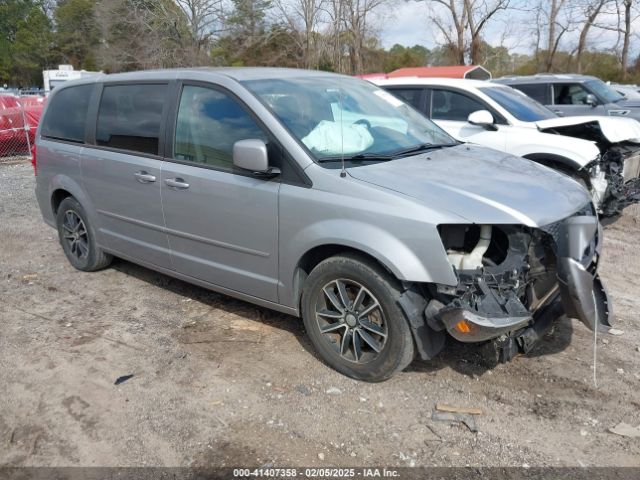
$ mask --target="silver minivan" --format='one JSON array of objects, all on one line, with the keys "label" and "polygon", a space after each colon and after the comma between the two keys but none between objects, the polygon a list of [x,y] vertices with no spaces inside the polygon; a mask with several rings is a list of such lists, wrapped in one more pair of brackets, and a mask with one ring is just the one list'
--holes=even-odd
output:
[{"label": "silver minivan", "polygon": [[417,354],[429,360],[443,350],[447,336],[462,342],[486,343],[502,362],[533,348],[557,318],[564,314],[582,320],[591,330],[609,322],[611,304],[596,272],[603,234],[588,193],[577,182],[535,163],[489,149],[457,142],[403,101],[365,81],[327,73],[289,69],[228,68],[154,71],[99,76],[67,83],[52,92],[38,130],[34,155],[37,177],[36,194],[45,222],[57,228],[64,253],[74,267],[88,272],[106,267],[114,256],[262,306],[301,317],[320,358],[337,370],[358,380],[381,381],[406,367]]}]

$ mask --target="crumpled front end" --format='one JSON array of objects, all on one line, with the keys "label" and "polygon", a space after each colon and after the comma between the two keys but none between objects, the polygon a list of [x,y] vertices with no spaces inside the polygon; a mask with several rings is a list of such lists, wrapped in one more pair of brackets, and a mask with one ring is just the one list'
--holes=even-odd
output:
[{"label": "crumpled front end", "polygon": [[508,351],[506,360],[519,351],[527,352],[539,341],[555,319],[564,313],[570,317],[579,319],[591,329],[610,324],[611,304],[597,272],[597,267],[603,232],[590,203],[583,211],[561,221],[542,228],[532,228],[516,225],[480,226],[447,225],[440,227],[441,236],[459,281],[457,286],[435,285],[425,312],[428,325],[436,331],[445,331],[461,342],[480,342],[499,339]]},{"label": "crumpled front end", "polygon": [[610,216],[618,214],[623,208],[640,200],[640,146],[636,144],[624,143],[611,146],[606,149],[598,161],[585,167],[593,179],[597,174],[606,180],[606,190],[599,205],[603,216]]},{"label": "crumpled front end", "polygon": [[594,202],[603,216],[612,216],[618,214],[627,205],[640,201],[640,126],[636,120],[619,118],[595,117],[577,117],[575,118],[558,118],[536,123],[540,131],[578,138],[595,142],[600,152],[599,157],[579,170],[581,177],[588,185]]}]

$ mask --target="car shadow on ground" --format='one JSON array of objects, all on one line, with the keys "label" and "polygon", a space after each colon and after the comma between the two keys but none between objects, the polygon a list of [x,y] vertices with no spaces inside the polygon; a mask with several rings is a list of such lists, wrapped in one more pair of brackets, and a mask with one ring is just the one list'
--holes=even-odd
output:
[{"label": "car shadow on ground", "polygon": [[[407,370],[431,373],[445,367],[451,368],[457,372],[470,377],[481,376],[498,365],[497,359],[494,350],[489,343],[479,344],[468,344],[457,341],[448,336],[444,351],[434,359],[426,361],[417,358]],[[519,357],[532,358],[555,354],[563,351],[570,345],[573,332],[572,321],[563,316],[554,322],[552,327],[538,344],[526,355],[518,354]]]},{"label": "car shadow on ground", "polygon": [[[260,322],[291,333],[302,347],[316,359],[321,361],[307,336],[302,320],[296,317],[258,306],[172,277],[124,260],[116,258],[110,268],[150,284],[170,291],[182,297],[190,298],[210,307],[238,315],[249,321]],[[434,373],[445,368],[450,368],[459,373],[471,377],[482,375],[496,366],[497,362],[492,349],[486,344],[466,344],[447,337],[443,351],[433,359],[427,360],[416,358],[406,370],[414,372]],[[563,316],[554,322],[553,326],[536,347],[525,356],[536,357],[554,354],[565,350],[571,342],[573,328],[570,320]]]}]

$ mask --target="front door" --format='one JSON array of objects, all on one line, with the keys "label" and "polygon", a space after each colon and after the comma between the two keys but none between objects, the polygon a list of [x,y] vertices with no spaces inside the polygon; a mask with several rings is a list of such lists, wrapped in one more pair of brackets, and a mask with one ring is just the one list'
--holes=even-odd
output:
[{"label": "front door", "polygon": [[489,130],[484,127],[470,124],[467,120],[470,114],[479,110],[489,110],[494,117],[494,121],[498,120],[496,113],[492,111],[483,103],[467,94],[453,90],[441,89],[433,89],[431,97],[431,119],[452,136],[460,141],[474,143],[503,151],[506,147],[506,136],[509,125],[496,125],[498,130]]},{"label": "front door", "polygon": [[98,227],[106,243],[106,247],[123,255],[154,265],[167,268],[172,266],[167,236],[164,232],[164,222],[160,194],[162,159],[160,149],[161,127],[167,94],[167,84],[130,84],[126,85],[105,85],[99,106],[94,145],[83,149],[82,158],[82,171],[84,186],[99,216]]},{"label": "front door", "polygon": [[563,116],[606,115],[604,107],[600,102],[596,107],[586,103],[587,96],[593,93],[580,83],[557,83],[553,85],[554,104],[551,108],[557,114]]},{"label": "front door", "polygon": [[261,179],[233,167],[232,158],[233,143],[243,139],[261,139],[268,143],[268,136],[238,100],[225,91],[203,85],[183,85],[173,132],[172,151],[168,152],[161,179],[162,199],[168,236],[176,271],[197,279],[222,287],[270,301],[277,301],[278,267],[278,196],[280,185],[279,179]]}]

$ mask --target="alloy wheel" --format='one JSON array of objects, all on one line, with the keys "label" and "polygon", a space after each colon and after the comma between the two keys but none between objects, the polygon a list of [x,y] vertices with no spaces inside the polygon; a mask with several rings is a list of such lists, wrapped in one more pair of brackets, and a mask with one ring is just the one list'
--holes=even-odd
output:
[{"label": "alloy wheel", "polygon": [[369,363],[377,357],[384,347],[388,336],[387,323],[379,301],[371,292],[358,282],[347,279],[336,279],[326,284],[317,295],[315,314],[319,329],[323,337],[336,352],[345,360],[357,363]]},{"label": "alloy wheel", "polygon": [[74,210],[66,210],[64,216],[64,220],[62,225],[64,242],[66,242],[70,254],[79,260],[87,258],[89,251],[89,241],[86,227],[80,216]]}]

